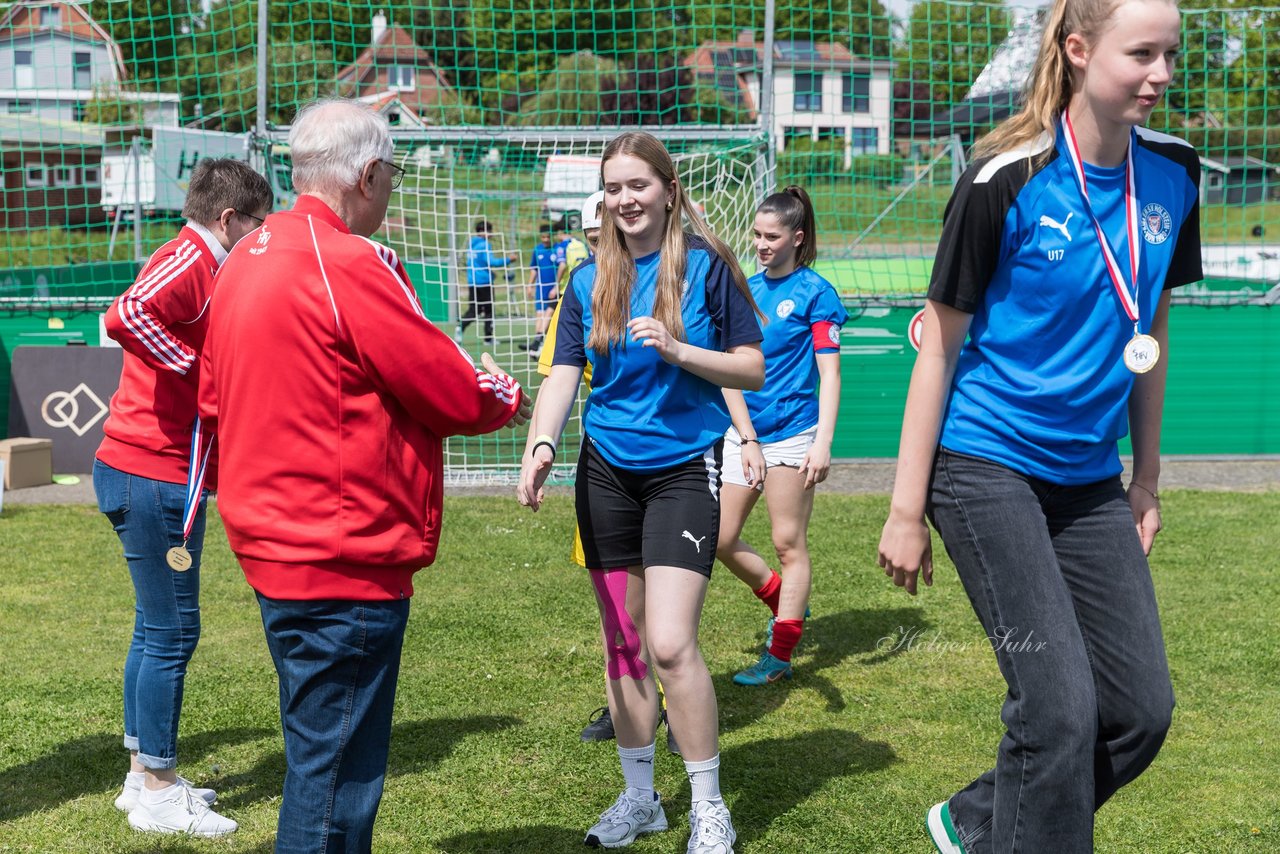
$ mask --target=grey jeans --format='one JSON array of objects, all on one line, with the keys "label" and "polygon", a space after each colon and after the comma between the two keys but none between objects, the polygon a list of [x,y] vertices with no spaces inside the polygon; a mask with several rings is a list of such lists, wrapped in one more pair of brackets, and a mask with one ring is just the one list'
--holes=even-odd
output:
[{"label": "grey jeans", "polygon": [[1061,486],[1026,476],[997,463],[940,449],[934,467],[928,510],[992,646],[1008,690],[1000,715],[1007,731],[999,743],[995,766],[950,799],[950,814],[968,854],[1026,854],[1093,852],[1093,812],[1122,786],[1136,778],[1155,758],[1170,725],[1174,700],[1150,572],[1120,477],[1080,486]]}]

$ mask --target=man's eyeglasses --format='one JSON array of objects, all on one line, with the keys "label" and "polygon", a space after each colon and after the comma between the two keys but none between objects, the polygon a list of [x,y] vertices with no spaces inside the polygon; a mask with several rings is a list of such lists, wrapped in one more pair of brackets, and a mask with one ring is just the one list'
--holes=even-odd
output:
[{"label": "man's eyeglasses", "polygon": [[258,225],[262,225],[264,223],[264,219],[253,214],[236,209],[234,209],[236,214],[255,221]]},{"label": "man's eyeglasses", "polygon": [[386,164],[394,170],[391,180],[391,185],[392,189],[396,189],[400,187],[406,170],[402,167],[391,161],[379,158],[379,162]]}]

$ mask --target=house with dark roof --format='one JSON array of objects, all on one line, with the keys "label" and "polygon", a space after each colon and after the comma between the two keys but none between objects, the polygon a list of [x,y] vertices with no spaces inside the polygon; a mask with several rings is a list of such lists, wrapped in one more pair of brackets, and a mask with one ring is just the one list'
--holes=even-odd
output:
[{"label": "house with dark roof", "polygon": [[339,72],[336,79],[338,95],[374,104],[387,117],[393,128],[403,121],[406,126],[414,127],[438,122],[438,117],[459,106],[460,97],[427,51],[418,46],[410,33],[403,28],[389,24],[386,16],[379,11],[372,19],[371,44],[363,49],[351,64]]},{"label": "house with dark roof", "polygon": [[141,124],[177,126],[180,97],[177,93],[127,92],[119,86],[129,77],[118,44],[93,20],[84,4],[67,0],[56,2],[18,0],[0,18],[0,114],[32,115],[54,121],[81,121],[84,117],[86,104],[98,94],[138,105]]},{"label": "house with dark roof", "polygon": [[[892,119],[891,86],[892,61],[858,57],[840,43],[780,39],[773,44],[773,134],[780,152],[792,139],[843,139],[846,150],[846,160],[861,154],[881,154],[890,152]],[[713,85],[725,100],[757,119],[759,110],[765,43],[756,40],[754,31],[746,30],[733,42],[708,41],[700,45],[684,60],[703,80]]]},{"label": "house with dark roof", "polygon": [[106,219],[100,203],[103,149],[121,149],[137,130],[23,115],[0,115],[0,228],[9,230],[95,223]]}]

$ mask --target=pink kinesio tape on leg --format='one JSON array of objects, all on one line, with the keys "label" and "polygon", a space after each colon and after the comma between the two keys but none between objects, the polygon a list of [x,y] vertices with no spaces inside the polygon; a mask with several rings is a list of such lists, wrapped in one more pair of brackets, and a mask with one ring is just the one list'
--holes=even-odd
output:
[{"label": "pink kinesio tape on leg", "polygon": [[609,679],[618,679],[627,674],[637,680],[643,680],[647,674],[647,666],[640,656],[640,640],[634,624],[625,606],[628,575],[626,570],[593,570],[589,573],[601,605],[606,656],[606,671]]}]

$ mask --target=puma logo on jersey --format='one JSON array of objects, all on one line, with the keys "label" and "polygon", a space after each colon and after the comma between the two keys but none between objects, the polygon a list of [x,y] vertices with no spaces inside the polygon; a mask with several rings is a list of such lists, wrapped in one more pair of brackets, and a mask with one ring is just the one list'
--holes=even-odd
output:
[{"label": "puma logo on jersey", "polygon": [[695,538],[689,531],[685,530],[682,533],[683,538],[687,539],[694,543],[697,553],[700,554],[700,543],[707,538],[705,534],[702,538]]},{"label": "puma logo on jersey", "polygon": [[1072,238],[1067,228],[1067,225],[1075,212],[1069,212],[1067,217],[1063,222],[1059,223],[1047,215],[1041,215],[1039,222],[1039,226],[1046,226],[1054,229],[1060,232],[1067,241],[1071,242]]}]

